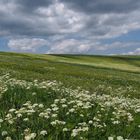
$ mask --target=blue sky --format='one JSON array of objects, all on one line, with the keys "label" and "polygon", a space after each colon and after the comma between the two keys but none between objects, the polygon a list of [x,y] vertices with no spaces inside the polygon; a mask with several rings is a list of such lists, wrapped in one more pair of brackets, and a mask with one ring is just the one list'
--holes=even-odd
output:
[{"label": "blue sky", "polygon": [[120,54],[139,55],[140,53],[140,1],[134,0],[119,0],[115,1],[107,0],[56,0],[17,0],[1,0],[0,3],[0,51],[24,52],[37,53],[46,53],[48,54],[53,53],[64,54],[62,53],[77,54],[108,54],[106,55],[115,54]]}]

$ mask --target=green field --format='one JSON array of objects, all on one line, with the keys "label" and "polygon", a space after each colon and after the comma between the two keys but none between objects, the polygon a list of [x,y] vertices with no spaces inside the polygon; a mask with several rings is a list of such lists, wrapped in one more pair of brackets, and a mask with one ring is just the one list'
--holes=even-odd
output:
[{"label": "green field", "polygon": [[33,140],[31,139],[39,140],[140,140],[140,56],[103,56],[81,55],[55,55],[8,53],[0,52],[0,140]]}]

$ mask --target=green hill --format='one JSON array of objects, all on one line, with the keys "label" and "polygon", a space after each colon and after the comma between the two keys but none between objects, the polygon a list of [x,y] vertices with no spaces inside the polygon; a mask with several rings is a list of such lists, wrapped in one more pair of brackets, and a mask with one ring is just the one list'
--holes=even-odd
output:
[{"label": "green hill", "polygon": [[70,86],[74,87],[77,86],[81,86],[84,88],[88,89],[92,89],[98,85],[103,84],[115,87],[122,86],[126,86],[131,85],[138,89],[140,84],[140,56],[103,56],[81,55],[49,55],[29,54],[9,53],[5,53],[1,52],[0,55],[0,70],[3,71],[9,71],[14,76],[20,79],[31,80],[35,78],[39,79],[56,80],[66,83],[64,84]]},{"label": "green hill", "polygon": [[12,53],[0,52],[0,140],[33,140],[92,140],[140,140],[140,56],[103,56],[81,55],[57,55]]}]

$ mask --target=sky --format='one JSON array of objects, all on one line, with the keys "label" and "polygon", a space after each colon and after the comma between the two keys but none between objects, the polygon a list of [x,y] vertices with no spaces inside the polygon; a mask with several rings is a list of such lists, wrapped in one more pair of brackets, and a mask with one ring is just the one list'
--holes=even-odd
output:
[{"label": "sky", "polygon": [[54,54],[90,54],[111,55],[115,54],[134,55],[140,55],[140,0],[0,0],[0,51],[25,52],[33,53]]}]

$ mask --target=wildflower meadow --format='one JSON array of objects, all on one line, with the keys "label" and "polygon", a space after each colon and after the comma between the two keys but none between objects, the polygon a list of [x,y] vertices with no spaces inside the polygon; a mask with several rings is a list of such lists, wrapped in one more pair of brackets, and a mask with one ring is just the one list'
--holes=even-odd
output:
[{"label": "wildflower meadow", "polygon": [[[102,58],[100,56],[96,57],[86,56],[69,56],[37,55],[6,53],[0,53],[0,129],[0,140],[140,140],[140,83],[140,57],[120,57],[106,57],[102,59],[107,65],[98,64],[97,60]],[[126,59],[130,60],[131,63],[126,63]],[[70,59],[76,59],[71,64]],[[122,66],[117,67],[117,63]]]}]

